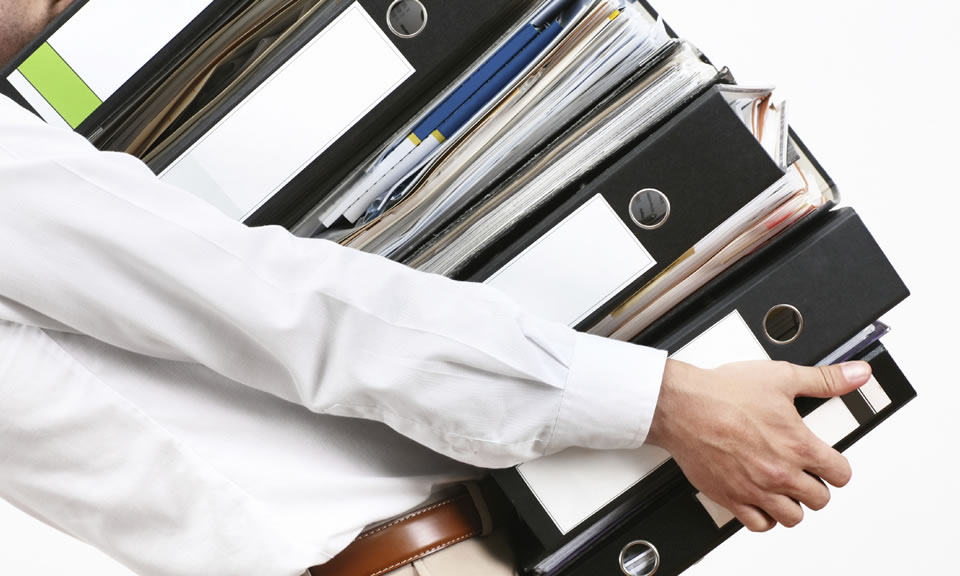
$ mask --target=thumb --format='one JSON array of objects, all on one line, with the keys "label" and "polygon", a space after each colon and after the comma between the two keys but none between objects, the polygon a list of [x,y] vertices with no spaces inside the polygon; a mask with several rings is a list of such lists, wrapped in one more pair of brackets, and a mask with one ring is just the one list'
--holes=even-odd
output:
[{"label": "thumb", "polygon": [[805,367],[798,367],[794,389],[796,396],[827,398],[844,395],[855,390],[867,382],[873,369],[867,362],[855,361],[836,365],[809,368]]}]

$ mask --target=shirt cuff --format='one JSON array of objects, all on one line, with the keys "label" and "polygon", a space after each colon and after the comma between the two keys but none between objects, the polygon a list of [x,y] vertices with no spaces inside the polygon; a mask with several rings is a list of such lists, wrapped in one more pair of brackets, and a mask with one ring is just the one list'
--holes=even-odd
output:
[{"label": "shirt cuff", "polygon": [[548,455],[572,446],[594,449],[630,449],[639,447],[645,440],[655,412],[667,356],[664,351],[578,332],[572,362],[554,433],[545,453]]}]

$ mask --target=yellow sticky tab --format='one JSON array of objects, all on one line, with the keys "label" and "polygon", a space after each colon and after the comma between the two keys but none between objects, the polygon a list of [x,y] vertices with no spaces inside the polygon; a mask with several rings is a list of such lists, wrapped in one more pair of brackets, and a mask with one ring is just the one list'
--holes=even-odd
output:
[{"label": "yellow sticky tab", "polygon": [[617,18],[621,13],[621,11],[619,10],[615,10],[609,17],[609,18],[611,21]]},{"label": "yellow sticky tab", "polygon": [[434,130],[431,135],[436,139],[438,143],[442,143],[445,141],[445,137],[438,131],[440,130]]},{"label": "yellow sticky tab", "polygon": [[416,146],[420,146],[418,145],[422,142],[421,141],[414,133],[411,133],[408,137],[408,139]]}]

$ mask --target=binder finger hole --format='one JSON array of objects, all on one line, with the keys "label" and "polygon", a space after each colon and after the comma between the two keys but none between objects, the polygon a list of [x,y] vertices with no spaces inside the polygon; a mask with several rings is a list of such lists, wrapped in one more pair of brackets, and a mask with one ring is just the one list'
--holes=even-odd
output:
[{"label": "binder finger hole", "polygon": [[394,0],[389,6],[387,12],[387,20],[388,26],[392,33],[401,38],[411,38],[420,34],[426,27],[428,16],[426,9],[420,0]]},{"label": "binder finger hole", "polygon": [[629,213],[631,218],[636,225],[644,229],[650,230],[658,228],[665,224],[670,214],[671,209],[669,200],[663,192],[653,188],[645,188],[635,193],[629,204]]},{"label": "binder finger hole", "polygon": [[771,342],[778,344],[788,344],[796,340],[802,331],[803,325],[803,318],[800,312],[795,307],[786,304],[783,304],[772,307],[766,314],[763,321],[764,333]]},{"label": "binder finger hole", "polygon": [[625,576],[652,576],[656,573],[660,566],[660,555],[656,547],[650,542],[643,540],[639,540],[628,543],[622,550],[619,558],[621,570]]}]

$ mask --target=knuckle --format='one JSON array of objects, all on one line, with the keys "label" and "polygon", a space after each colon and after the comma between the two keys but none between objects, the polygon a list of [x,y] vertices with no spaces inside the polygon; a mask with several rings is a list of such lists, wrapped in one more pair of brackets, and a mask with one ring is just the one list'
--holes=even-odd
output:
[{"label": "knuckle", "polygon": [[740,497],[736,499],[745,504],[756,505],[762,501],[766,496],[767,492],[759,486],[755,485],[751,485],[743,489]]},{"label": "knuckle", "polygon": [[821,378],[824,391],[828,393],[838,388],[839,381],[837,381],[836,372],[831,366],[817,366],[817,370]]},{"label": "knuckle", "polygon": [[790,447],[792,452],[801,463],[808,464],[813,462],[816,456],[814,448],[809,441],[803,439],[801,440],[797,440],[791,443]]},{"label": "knuckle", "polygon": [[767,487],[778,490],[790,487],[792,476],[789,469],[784,464],[774,464],[768,466],[764,473]]}]

